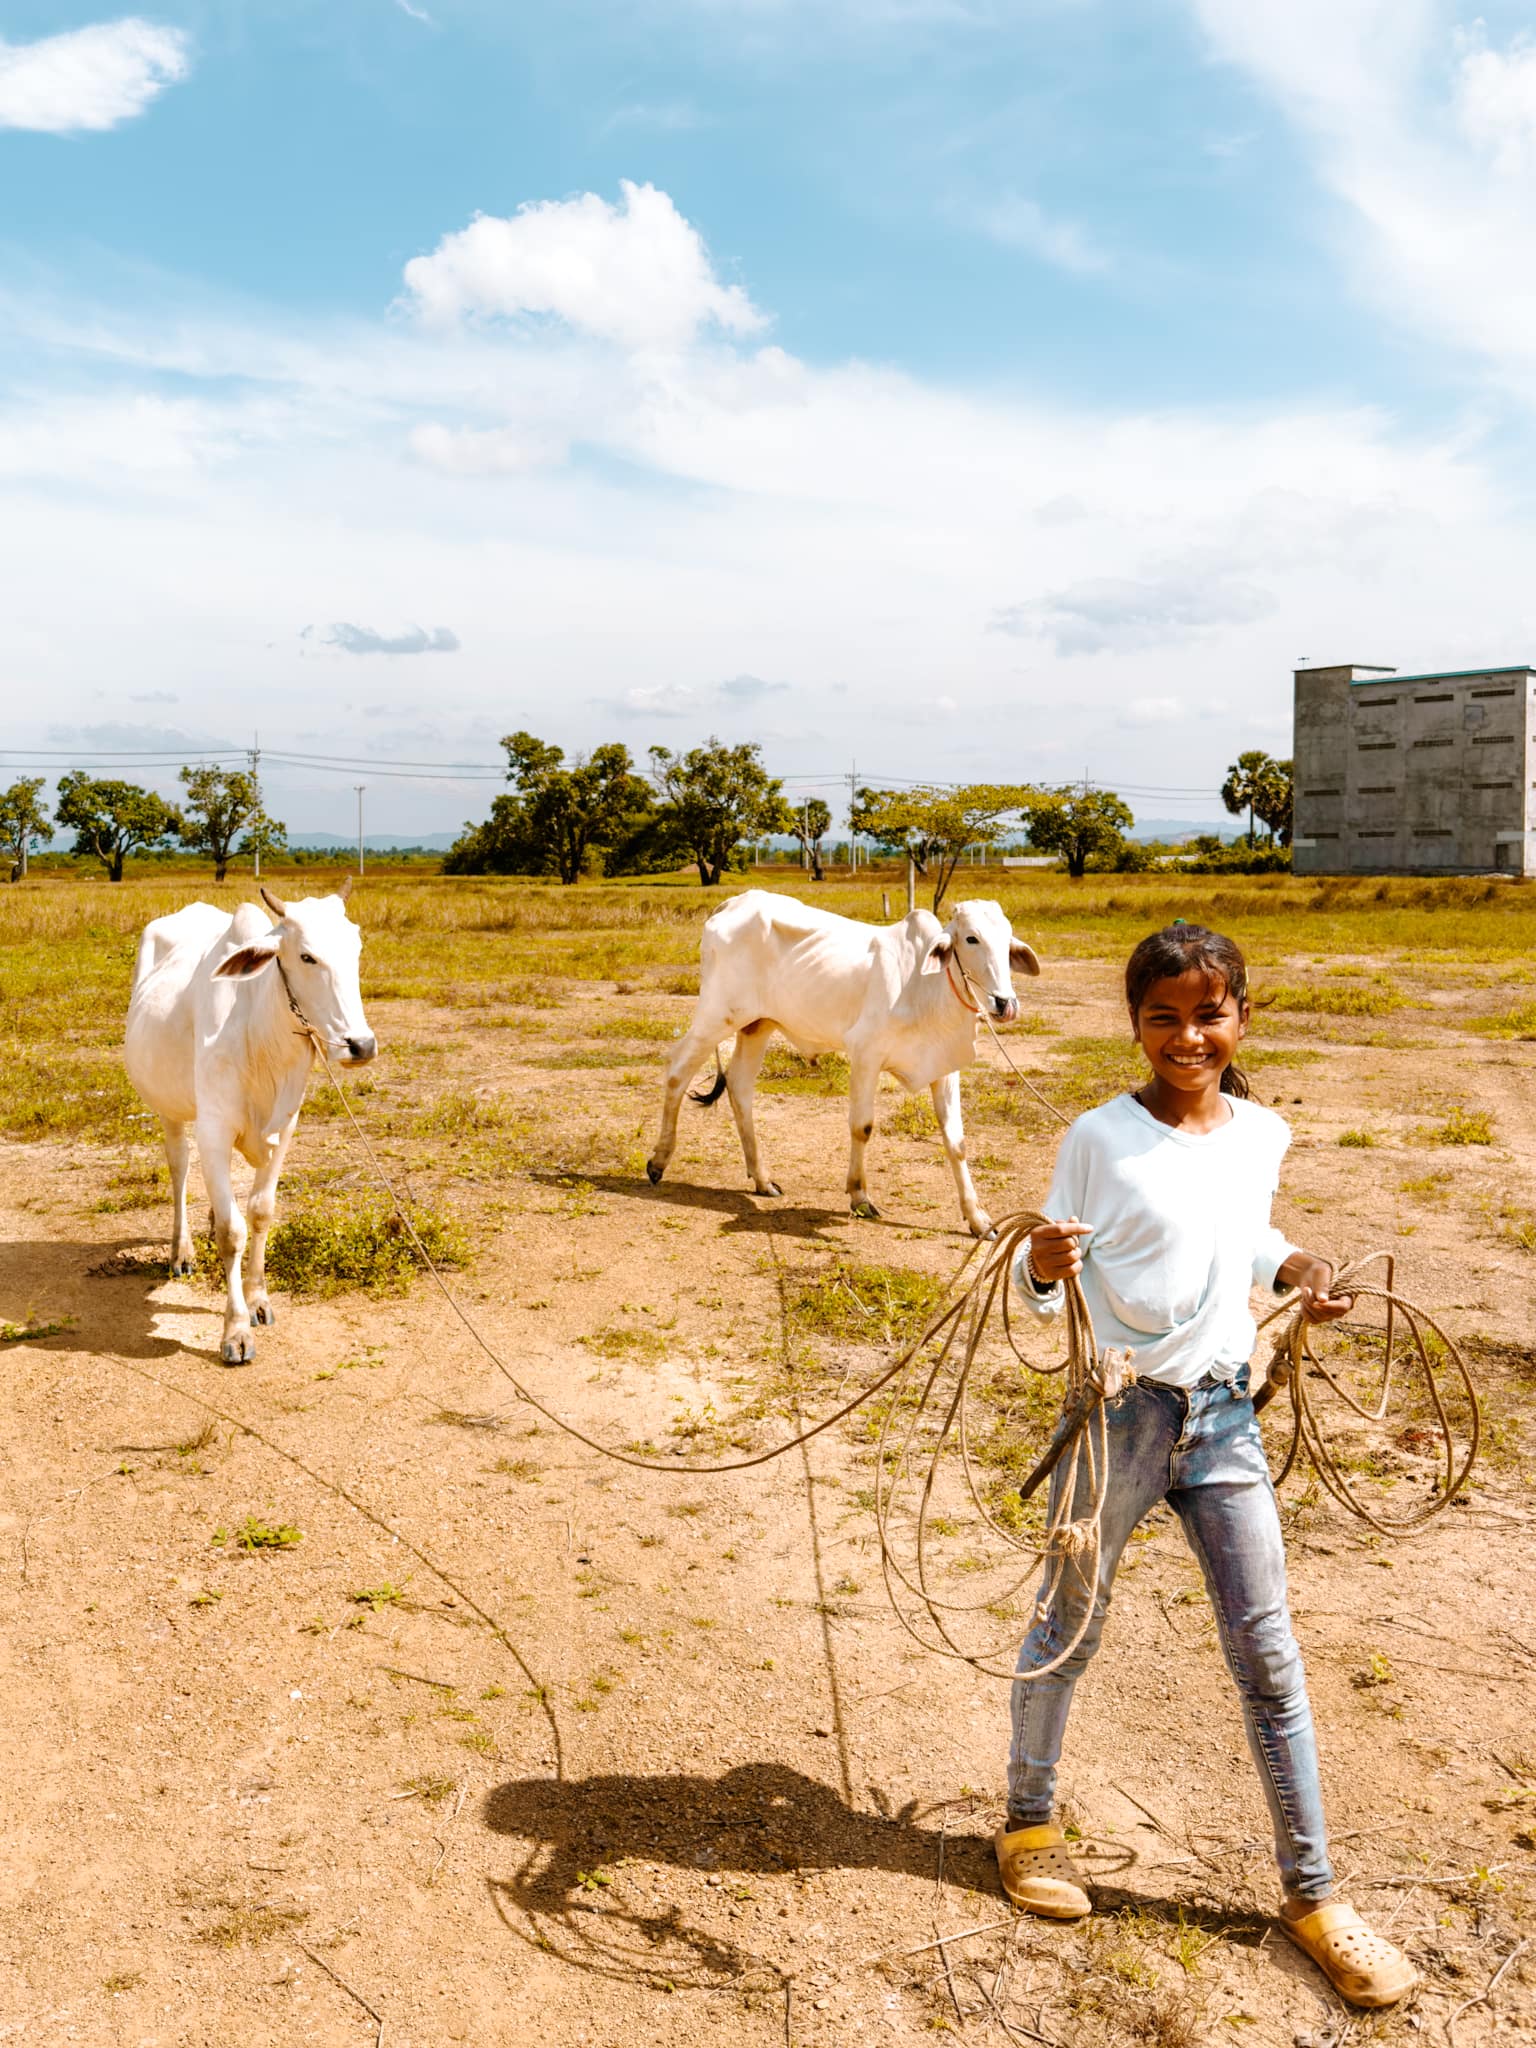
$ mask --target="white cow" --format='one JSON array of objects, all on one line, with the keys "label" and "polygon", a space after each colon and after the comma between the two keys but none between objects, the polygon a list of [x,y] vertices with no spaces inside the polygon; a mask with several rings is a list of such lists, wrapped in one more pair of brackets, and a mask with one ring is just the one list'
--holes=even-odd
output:
[{"label": "white cow", "polygon": [[[336,895],[287,904],[262,887],[270,919],[254,904],[241,904],[232,916],[200,901],[147,924],[140,943],[126,1027],[124,1064],[137,1091],[162,1122],[174,1204],[171,1273],[187,1273],[195,1262],[185,1197],[193,1129],[226,1274],[227,1296],[221,1355],[226,1364],[244,1364],[255,1356],[250,1327],[275,1321],[265,1282],[265,1243],[274,1217],[276,1186],[300,1110],[315,1053],[290,1004],[297,1006],[339,1065],[364,1065],[378,1050],[359,993],[360,933],[345,912],[351,878]],[[236,1148],[256,1170],[249,1200],[249,1286],[241,1286],[248,1227],[234,1199],[230,1161]]]},{"label": "white cow", "polygon": [[928,1085],[966,1222],[977,1237],[990,1232],[990,1219],[978,1202],[965,1154],[957,1070],[974,1062],[983,1008],[1002,1023],[1018,1016],[1010,969],[1038,976],[1040,964],[1030,946],[1015,938],[997,902],[961,902],[944,927],[932,913],[915,909],[894,926],[874,927],[766,891],[752,890],[735,897],[707,920],[702,934],[700,991],[694,1019],[668,1065],[660,1134],[646,1170],[653,1185],[660,1180],[673,1153],[681,1098],[709,1051],[734,1032],[734,1052],[709,1091],[692,1098],[709,1104],[728,1089],[749,1176],[759,1194],[781,1193],[762,1168],[754,1127],[753,1090],[772,1032],[777,1029],[806,1057],[845,1048],[850,1063],[850,1159],[847,1186],[854,1215],[875,1217],[865,1183],[864,1152],[873,1130],[878,1076],[888,1071],[909,1091]]}]

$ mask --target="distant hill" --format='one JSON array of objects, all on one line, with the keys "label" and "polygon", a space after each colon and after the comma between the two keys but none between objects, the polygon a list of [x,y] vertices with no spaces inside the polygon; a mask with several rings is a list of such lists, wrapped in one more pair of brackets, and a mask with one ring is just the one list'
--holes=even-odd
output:
[{"label": "distant hill", "polygon": [[[415,835],[394,834],[366,835],[364,842],[365,850],[382,852],[415,849],[442,853],[452,846],[460,835],[455,833],[432,833]],[[328,833],[290,834],[289,846],[310,850],[356,851],[357,838]]]},{"label": "distant hill", "polygon": [[1197,836],[1214,835],[1226,842],[1246,837],[1246,822],[1237,822],[1228,816],[1219,821],[1192,821],[1188,819],[1138,817],[1130,838],[1139,841],[1159,840],[1168,843],[1182,843]]}]

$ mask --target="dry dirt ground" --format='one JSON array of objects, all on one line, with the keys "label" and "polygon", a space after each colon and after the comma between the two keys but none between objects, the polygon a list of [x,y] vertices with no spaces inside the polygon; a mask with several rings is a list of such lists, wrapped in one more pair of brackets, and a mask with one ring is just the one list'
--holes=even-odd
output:
[{"label": "dry dirt ground", "polygon": [[[843,1428],[773,1465],[727,1478],[660,1477],[606,1463],[536,1418],[420,1283],[405,1299],[286,1299],[251,1368],[222,1369],[213,1294],[136,1268],[136,1252],[164,1253],[167,1205],[98,1211],[107,1153],[44,1143],[0,1151],[0,1317],[68,1320],[58,1335],[0,1348],[0,1804],[0,2042],[191,2048],[300,2044],[801,2044],[918,2040],[1313,2044],[1442,2037],[1469,2044],[1536,2033],[1536,1788],[1531,1272],[1532,1047],[1469,1037],[1456,1023],[1469,996],[1448,973],[1429,1008],[1377,1021],[1272,1018],[1262,1044],[1315,1056],[1256,1076],[1296,1129],[1278,1219],[1295,1238],[1339,1255],[1393,1245],[1403,1287],[1476,1347],[1498,1426],[1473,1492],[1412,1543],[1386,1543],[1293,1480],[1286,1490],[1295,1616],[1309,1665],[1339,1865],[1350,1893],[1423,1967],[1424,1991],[1395,2015],[1351,2018],[1276,1931],[1264,1812],[1193,1565],[1165,1513],[1132,1549],[1100,1658],[1080,1688],[1062,1780],[1101,1904],[1086,1928],[1010,1919],[988,1849],[1003,1784],[1008,1688],[919,1651],[897,1628],[880,1587],[866,1440]],[[821,1094],[764,1094],[758,1114],[784,1200],[749,1196],[727,1110],[691,1111],[671,1178],[653,1192],[634,1171],[664,1048],[616,1034],[687,1017],[687,999],[608,986],[501,1030],[401,1002],[373,1006],[384,1049],[365,1119],[424,1071],[574,1137],[574,1171],[494,1165],[494,1136],[472,1151],[477,1263],[453,1285],[517,1371],[552,1406],[601,1438],[687,1452],[722,1432],[673,1433],[778,1385],[757,1440],[791,1432],[781,1394],[796,1335],[784,1305],[835,1260],[945,1274],[962,1252],[948,1174],[932,1133],[879,1135],[870,1158],[882,1221],[845,1215],[843,1104]],[[1054,1138],[1018,1113],[972,1128],[983,1196],[998,1214],[1042,1194]],[[1058,1034],[1116,1033],[1113,972],[1068,962],[1029,990],[1031,1012]],[[1494,1114],[1492,1146],[1426,1146],[1415,1133],[1449,1099]],[[822,1386],[873,1377],[885,1349],[816,1336]],[[355,1162],[340,1124],[302,1124],[294,1162]],[[1065,1071],[1048,1038],[1016,1036],[1013,1050],[1044,1078]],[[241,1549],[248,1520],[302,1534],[286,1547]]]}]

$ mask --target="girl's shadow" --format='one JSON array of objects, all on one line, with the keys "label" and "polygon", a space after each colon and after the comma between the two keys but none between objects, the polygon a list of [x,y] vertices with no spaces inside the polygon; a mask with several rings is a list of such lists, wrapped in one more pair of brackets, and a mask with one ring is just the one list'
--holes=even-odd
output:
[{"label": "girl's shadow", "polygon": [[749,1946],[753,1923],[742,1921],[740,1938],[691,1923],[680,1906],[652,1900],[626,1866],[667,1864],[728,1879],[717,1897],[751,1900],[750,1878],[810,1869],[874,1869],[934,1882],[941,1870],[946,1889],[994,1893],[1004,1911],[990,1840],[971,1819],[960,1833],[919,1812],[915,1801],[895,1814],[857,1812],[832,1788],[782,1764],[766,1762],[736,1766],[720,1775],[602,1776],[571,1783],[545,1778],[506,1782],[488,1793],[483,1814],[489,1827],[526,1845],[517,1874],[491,1886],[502,1918],[525,1938],[580,1967],[664,1986],[732,1986],[741,1990],[781,1987],[787,1973]]}]

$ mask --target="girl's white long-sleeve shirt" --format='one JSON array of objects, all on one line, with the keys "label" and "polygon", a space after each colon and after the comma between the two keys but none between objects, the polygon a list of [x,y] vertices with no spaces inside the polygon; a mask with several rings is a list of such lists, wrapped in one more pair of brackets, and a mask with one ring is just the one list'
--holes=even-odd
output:
[{"label": "girl's white long-sleeve shirt", "polygon": [[[1062,1140],[1043,1212],[1057,1222],[1075,1216],[1094,1231],[1084,1240],[1081,1282],[1098,1345],[1130,1350],[1138,1377],[1189,1387],[1209,1372],[1227,1380],[1252,1354],[1258,1333],[1248,1298],[1254,1284],[1273,1290],[1278,1270],[1295,1249],[1269,1220],[1290,1130],[1282,1118],[1251,1101],[1228,1097],[1230,1121],[1198,1136],[1159,1123],[1131,1094],[1123,1094],[1078,1118]],[[1044,1322],[1061,1314],[1065,1299],[1060,1285],[1041,1295],[1030,1283],[1022,1253],[1013,1267],[1016,1289],[1028,1311]]]}]

